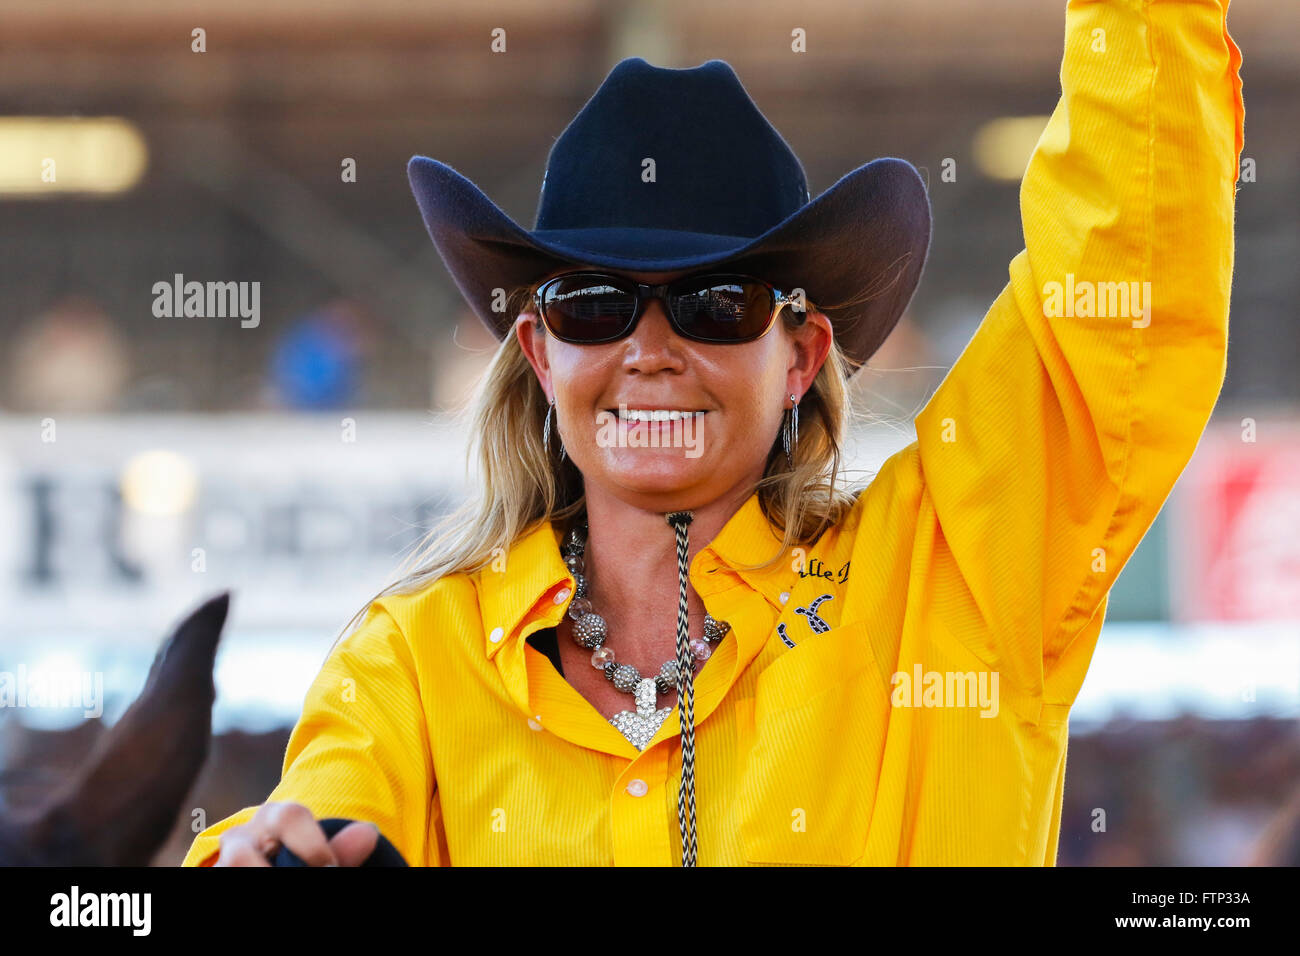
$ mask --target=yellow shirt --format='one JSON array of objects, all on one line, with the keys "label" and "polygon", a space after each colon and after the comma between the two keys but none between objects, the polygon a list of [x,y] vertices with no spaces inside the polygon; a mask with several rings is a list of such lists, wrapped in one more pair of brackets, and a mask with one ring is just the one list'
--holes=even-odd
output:
[{"label": "yellow shirt", "polygon": [[[1031,159],[1020,190],[1026,247],[1010,263],[1010,281],[916,423],[918,440],[888,459],[847,518],[806,551],[760,574],[733,570],[771,552],[775,539],[753,496],[691,562],[690,580],[711,614],[733,626],[696,678],[698,864],[1054,864],[1056,856],[1070,710],[1095,647],[1111,585],[1154,518],[1197,444],[1223,382],[1233,246],[1233,202],[1244,129],[1238,51],[1225,27],[1226,2],[1073,1],[1068,5],[1061,99]],[[513,544],[503,569],[447,576],[416,595],[384,597],[370,607],[363,627],[336,647],[314,683],[289,741],[281,781],[267,799],[304,802],[315,814],[372,820],[412,864],[678,865],[676,805],[680,755],[676,710],[640,754],[524,640],[561,619],[573,581],[560,558],[557,531],[545,523]],[[184,863],[209,862],[222,831],[252,815],[249,807],[199,834]],[[1148,283],[1150,309],[1122,308],[1116,283]]]}]

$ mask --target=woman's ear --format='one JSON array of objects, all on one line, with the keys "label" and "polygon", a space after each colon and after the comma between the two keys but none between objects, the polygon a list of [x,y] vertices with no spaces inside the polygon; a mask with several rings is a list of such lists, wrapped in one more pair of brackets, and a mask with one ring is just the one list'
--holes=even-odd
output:
[{"label": "woman's ear", "polygon": [[513,329],[523,353],[533,368],[548,399],[553,395],[551,388],[549,363],[546,350],[546,331],[539,318],[533,311],[520,312]]},{"label": "woman's ear", "polygon": [[794,346],[787,372],[787,394],[806,395],[830,353],[834,339],[833,328],[829,320],[823,313],[809,309],[805,321],[797,327],[789,330]]}]

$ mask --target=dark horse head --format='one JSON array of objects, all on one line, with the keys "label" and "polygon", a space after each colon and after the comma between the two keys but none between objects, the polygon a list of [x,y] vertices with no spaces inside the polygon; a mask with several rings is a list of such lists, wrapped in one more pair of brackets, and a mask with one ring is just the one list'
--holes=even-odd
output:
[{"label": "dark horse head", "polygon": [[161,647],[154,660],[143,691],[117,723],[98,742],[79,773],[49,796],[42,805],[23,813],[0,817],[0,865],[146,866],[170,833],[183,801],[207,757],[211,735],[211,710],[215,695],[212,673],[216,650],[228,611],[229,593],[224,592],[206,602],[181,622]]}]

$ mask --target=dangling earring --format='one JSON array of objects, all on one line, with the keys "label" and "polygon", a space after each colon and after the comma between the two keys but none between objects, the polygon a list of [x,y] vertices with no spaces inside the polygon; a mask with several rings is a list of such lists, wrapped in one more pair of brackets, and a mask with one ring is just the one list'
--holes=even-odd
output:
[{"label": "dangling earring", "polygon": [[[543,440],[544,448],[549,455],[550,449],[551,422],[555,407],[554,399],[551,399],[545,416],[543,434]],[[560,438],[560,460],[563,461],[568,455]],[[556,430],[558,435],[558,427]]]},{"label": "dangling earring", "polygon": [[789,465],[793,470],[793,452],[797,448],[798,434],[798,398],[792,393],[789,397],[792,402],[792,407],[786,411],[782,429],[782,443]]}]

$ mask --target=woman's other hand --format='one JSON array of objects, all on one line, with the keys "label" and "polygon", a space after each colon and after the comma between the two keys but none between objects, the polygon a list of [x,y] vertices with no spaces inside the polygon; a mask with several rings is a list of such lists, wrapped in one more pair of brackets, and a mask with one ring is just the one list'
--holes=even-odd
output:
[{"label": "woman's other hand", "polygon": [[310,866],[360,866],[376,848],[379,832],[373,824],[360,821],[344,826],[333,838],[327,839],[316,819],[306,806],[292,802],[269,802],[262,805],[247,823],[230,829],[221,834],[219,856],[213,866],[271,866],[270,859],[283,845]]}]

